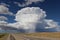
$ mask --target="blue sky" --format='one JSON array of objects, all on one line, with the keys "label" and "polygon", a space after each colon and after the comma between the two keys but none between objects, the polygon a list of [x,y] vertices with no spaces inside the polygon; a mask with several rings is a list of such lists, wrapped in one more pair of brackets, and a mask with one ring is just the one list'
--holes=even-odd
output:
[{"label": "blue sky", "polygon": [[[52,19],[60,24],[60,10],[59,12],[60,8],[60,0],[46,0],[43,2],[41,2],[33,3],[23,7],[21,7],[16,4],[13,3],[16,2],[23,3],[25,1],[23,0],[0,0],[0,3],[5,3],[9,5],[10,6],[6,6],[9,8],[9,12],[10,11],[14,14],[16,14],[18,10],[23,9],[21,8],[32,7],[39,7],[45,11],[46,11],[47,16],[46,19]],[[12,23],[17,22],[13,19],[15,19],[15,16],[7,15],[0,14],[0,16],[5,16],[9,19],[5,21],[8,21],[6,22]],[[46,30],[42,28],[39,29],[39,27],[35,30],[39,31],[43,30],[42,31],[48,31],[47,30]],[[50,30],[55,31],[55,29],[48,29],[49,32],[50,31],[52,31]],[[38,24],[38,26],[39,26],[39,25]]]},{"label": "blue sky", "polygon": [[[55,20],[56,21],[60,22],[60,10],[59,12],[60,8],[60,4],[59,6],[60,2],[59,0],[44,0],[46,1],[35,4],[34,3],[28,6],[25,7],[28,7],[39,7],[45,10],[47,15],[47,17],[46,18]],[[16,2],[23,2],[20,0],[3,0],[5,1],[1,0],[0,1],[1,2],[2,2],[10,5],[9,10],[10,8],[10,12],[11,10],[15,15],[18,9],[19,10],[23,8],[25,8],[23,7],[19,7],[12,2],[18,1]],[[8,17],[11,19],[13,19],[15,18],[11,16],[13,18]],[[13,20],[9,21],[7,22],[13,22]],[[10,2],[12,3],[9,3]]]},{"label": "blue sky", "polygon": [[52,19],[56,21],[60,22],[60,10],[59,12],[60,8],[60,4],[59,6],[60,2],[59,0],[47,0],[47,2],[46,0],[44,4],[42,4],[43,9],[46,10],[47,14],[47,18]]}]

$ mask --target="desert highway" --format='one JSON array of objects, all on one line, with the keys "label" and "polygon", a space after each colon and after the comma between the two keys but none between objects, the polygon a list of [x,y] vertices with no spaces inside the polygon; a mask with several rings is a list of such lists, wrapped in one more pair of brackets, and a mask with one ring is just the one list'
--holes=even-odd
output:
[{"label": "desert highway", "polygon": [[35,37],[30,37],[25,35],[19,34],[10,34],[7,39],[8,40],[60,40],[60,38],[53,38],[41,37],[37,37],[33,36]]}]

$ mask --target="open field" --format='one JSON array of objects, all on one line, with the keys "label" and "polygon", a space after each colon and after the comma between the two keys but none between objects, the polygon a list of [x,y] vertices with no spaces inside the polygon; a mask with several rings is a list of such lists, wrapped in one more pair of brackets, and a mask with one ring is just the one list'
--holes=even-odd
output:
[{"label": "open field", "polygon": [[0,34],[0,40],[7,40],[7,38],[9,34]]},{"label": "open field", "polygon": [[60,32],[40,32],[42,33],[38,33],[26,34],[28,36],[32,36],[43,37],[47,37],[56,38],[60,38]]},{"label": "open field", "polygon": [[24,33],[26,34],[22,33],[17,33],[13,34],[15,33],[5,34],[0,34],[0,40],[60,40],[60,32],[43,32],[39,33],[30,33],[28,34]]}]

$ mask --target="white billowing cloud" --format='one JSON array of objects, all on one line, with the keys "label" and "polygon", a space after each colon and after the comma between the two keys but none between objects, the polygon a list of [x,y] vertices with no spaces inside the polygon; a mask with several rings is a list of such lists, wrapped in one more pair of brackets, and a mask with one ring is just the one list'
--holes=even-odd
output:
[{"label": "white billowing cloud", "polygon": [[0,30],[2,30],[1,26],[7,26],[7,22],[4,20],[8,20],[7,17],[3,16],[0,16]]},{"label": "white billowing cloud", "polygon": [[0,21],[0,26],[7,26],[7,22],[5,21]]},{"label": "white billowing cloud", "polygon": [[2,14],[13,15],[13,13],[9,11],[9,8],[5,7],[7,6],[1,5],[0,6],[0,14]]},{"label": "white billowing cloud", "polygon": [[45,26],[45,29],[52,29],[52,28],[59,32],[60,32],[60,27],[59,23],[54,21],[54,20],[49,19],[45,19],[44,22],[47,24],[44,24],[48,26]]},{"label": "white billowing cloud", "polygon": [[0,21],[8,20],[7,17],[4,16],[0,16]]},{"label": "white billowing cloud", "polygon": [[[45,11],[42,11],[44,10],[37,8],[39,7],[34,8],[36,7],[29,8],[31,7],[27,7],[27,8],[22,9],[18,11],[16,15],[16,19],[15,20],[19,21],[28,22],[26,21],[32,22],[38,21],[36,20],[40,18],[41,19],[42,19],[46,17]],[[25,21],[24,19],[25,17]],[[43,14],[42,15],[42,13],[43,13]],[[39,14],[40,14],[40,15],[39,16]],[[18,20],[18,18],[19,18],[19,19]],[[22,19],[22,20],[21,21],[21,19]],[[27,21],[27,19],[28,19],[28,20]],[[34,21],[34,20],[35,20],[36,21]]]},{"label": "white billowing cloud", "polygon": [[6,26],[8,26],[20,29],[19,26],[22,26],[17,22],[15,23],[10,23]]},{"label": "white billowing cloud", "polygon": [[24,31],[30,33],[35,32],[37,22],[38,23],[39,23],[45,26],[43,27],[46,29],[56,28],[57,32],[59,28],[57,27],[59,27],[58,23],[52,20],[45,19],[46,15],[45,13],[47,12],[43,11],[43,9],[41,9],[38,7],[26,7],[28,8],[24,8],[18,11],[16,15],[16,19],[14,19],[18,22],[12,24],[8,24],[11,26],[16,28],[26,30]]},{"label": "white billowing cloud", "polygon": [[16,15],[16,19],[14,19],[18,22],[17,23],[11,24],[9,25],[12,25],[16,28],[25,30],[27,32],[35,32],[36,27],[35,27],[37,22],[39,22],[39,20],[44,19],[46,16],[45,11],[44,11],[41,9],[37,7],[31,7],[33,8],[28,7],[26,8],[24,8],[18,11]]},{"label": "white billowing cloud", "polygon": [[[18,21],[18,22],[21,26],[21,27],[27,31],[28,32],[34,32],[35,30],[36,22],[37,24],[38,20],[40,20],[46,17],[45,11],[44,11],[41,9],[37,7],[36,8],[34,7],[31,8],[29,7],[22,9],[18,11],[16,15],[16,19],[14,20]],[[20,27],[19,25],[18,29]]]},{"label": "white billowing cloud", "polygon": [[58,22],[56,22],[52,20],[46,20],[48,19],[44,20],[48,26],[45,27],[45,29],[54,28],[58,27]]},{"label": "white billowing cloud", "polygon": [[14,2],[15,5],[16,3],[19,7],[23,7],[31,4],[34,2],[35,3],[39,2],[43,2],[45,0],[26,0],[24,1],[26,2],[21,4],[20,2]]}]

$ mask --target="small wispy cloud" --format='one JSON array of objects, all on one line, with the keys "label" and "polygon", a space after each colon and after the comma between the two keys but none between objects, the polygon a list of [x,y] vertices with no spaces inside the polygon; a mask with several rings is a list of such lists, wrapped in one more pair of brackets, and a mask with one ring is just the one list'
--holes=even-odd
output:
[{"label": "small wispy cloud", "polygon": [[14,2],[14,4],[16,4],[20,7],[28,6],[29,5],[33,3],[34,1],[34,3],[46,1],[44,0],[24,0],[26,1],[21,4],[20,2]]},{"label": "small wispy cloud", "polygon": [[1,2],[0,5],[3,5],[8,7],[11,6],[5,3]]}]

